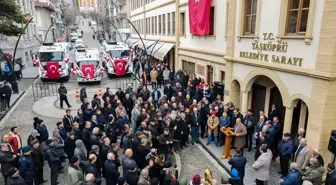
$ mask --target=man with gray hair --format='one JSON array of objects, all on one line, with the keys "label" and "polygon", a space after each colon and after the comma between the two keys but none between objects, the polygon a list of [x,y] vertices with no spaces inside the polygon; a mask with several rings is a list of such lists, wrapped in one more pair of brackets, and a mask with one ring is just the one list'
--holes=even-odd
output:
[{"label": "man with gray hair", "polygon": [[289,172],[287,176],[280,180],[280,185],[287,185],[291,184],[296,185],[302,184],[301,175],[300,171],[299,170],[298,165],[296,163],[292,162],[290,165],[290,167]]},{"label": "man with gray hair", "polygon": [[316,158],[317,159],[319,164],[322,166],[324,166],[324,161],[322,156],[321,156],[319,151],[317,150],[319,149],[314,149],[312,154],[314,158]]},{"label": "man with gray hair", "polygon": [[309,161],[310,165],[310,167],[306,167],[305,170],[304,175],[303,173],[302,180],[304,181],[308,181],[312,183],[314,185],[321,185],[322,183],[322,176],[324,171],[324,167],[319,164],[317,159],[316,159],[312,157]]},{"label": "man with gray hair", "polygon": [[113,152],[109,152],[107,155],[107,159],[104,164],[105,169],[106,183],[107,185],[112,184],[110,185],[117,184],[117,180],[120,175],[119,171],[118,173],[118,167],[114,164],[115,156]]},{"label": "man with gray hair", "polygon": [[91,147],[94,145],[102,146],[102,142],[103,143],[99,135],[100,131],[101,130],[97,127],[96,126],[93,130],[91,135],[90,136],[90,141]]},{"label": "man with gray hair", "polygon": [[293,157],[294,159],[294,155],[300,144],[300,140],[303,138],[304,138],[305,133],[305,129],[303,128],[299,128],[297,135],[294,139],[294,146],[293,153]]},{"label": "man with gray hair", "polygon": [[301,138],[300,140],[300,144],[294,155],[294,163],[295,161],[298,165],[300,170],[303,171],[304,171],[306,166],[309,164],[309,160],[311,156],[311,151],[307,145],[307,142],[305,138]]},{"label": "man with gray hair", "polygon": [[84,184],[87,185],[95,185],[94,181],[95,179],[93,174],[89,173],[88,173],[85,178],[86,183]]}]

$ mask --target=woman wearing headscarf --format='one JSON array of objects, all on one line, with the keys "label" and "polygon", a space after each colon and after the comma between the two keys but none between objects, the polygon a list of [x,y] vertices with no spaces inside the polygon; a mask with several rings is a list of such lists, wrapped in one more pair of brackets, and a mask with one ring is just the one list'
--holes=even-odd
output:
[{"label": "woman wearing headscarf", "polygon": [[79,160],[79,166],[83,172],[84,171],[86,170],[84,170],[87,165],[89,165],[90,162],[89,161],[87,158],[88,154],[87,155],[87,150],[82,140],[76,140],[75,144],[76,146],[75,150],[74,151],[74,156],[76,156]]},{"label": "woman wearing headscarf", "polygon": [[213,180],[212,172],[210,168],[206,168],[204,176],[205,177],[201,180],[202,184],[207,185],[217,185],[217,182],[214,178]]}]

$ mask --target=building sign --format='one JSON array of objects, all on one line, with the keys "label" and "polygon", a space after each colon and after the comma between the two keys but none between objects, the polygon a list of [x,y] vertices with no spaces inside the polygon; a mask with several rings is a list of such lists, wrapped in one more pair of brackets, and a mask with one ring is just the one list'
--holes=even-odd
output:
[{"label": "building sign", "polygon": [[[286,53],[289,47],[287,42],[276,43],[273,33],[263,33],[263,40],[268,42],[261,43],[257,42],[258,43],[252,43],[252,49],[256,52],[252,52],[240,51],[240,57],[243,58],[251,59],[255,60],[268,62],[270,61],[273,63],[278,63],[287,65],[294,66],[302,67],[303,59],[304,58],[294,57],[289,57],[281,55],[281,53]],[[271,52],[280,53],[278,54],[267,54],[263,52]]]},{"label": "building sign", "polygon": [[204,66],[197,64],[196,67],[196,74],[203,76],[205,76],[205,66]]}]

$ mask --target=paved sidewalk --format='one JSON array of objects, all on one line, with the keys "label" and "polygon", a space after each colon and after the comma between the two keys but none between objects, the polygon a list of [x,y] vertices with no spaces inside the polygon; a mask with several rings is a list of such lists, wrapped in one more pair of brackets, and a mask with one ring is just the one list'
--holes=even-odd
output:
[{"label": "paved sidewalk", "polygon": [[34,79],[38,78],[39,74],[38,73],[38,67],[34,66],[31,64],[26,64],[24,68],[22,70],[22,75],[23,79]]},{"label": "paved sidewalk", "polygon": [[[227,171],[230,171],[231,167],[232,166],[228,164],[228,160],[226,159],[221,159],[221,156],[225,147],[216,147],[213,143],[213,141],[210,145],[206,145],[207,141],[207,139],[199,138],[200,143],[202,146],[204,148],[218,161],[220,165],[224,167]],[[255,185],[255,172],[253,168],[252,167],[253,162],[254,164],[254,159],[255,149],[252,150],[252,152],[248,152],[247,149],[244,149],[244,155],[247,159],[247,163],[245,169],[245,171],[244,184],[249,185]],[[279,185],[280,175],[276,172],[280,171],[280,166],[277,162],[273,161],[272,161],[270,169],[270,180],[268,181],[268,185]],[[234,154],[234,150],[231,150],[231,155]]]}]

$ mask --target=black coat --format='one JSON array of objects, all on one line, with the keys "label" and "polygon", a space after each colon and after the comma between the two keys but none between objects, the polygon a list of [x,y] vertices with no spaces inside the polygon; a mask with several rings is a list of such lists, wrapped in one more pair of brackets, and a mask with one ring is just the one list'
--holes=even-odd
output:
[{"label": "black coat", "polygon": [[91,129],[84,128],[82,132],[82,140],[87,148],[87,146],[91,146],[90,140],[91,130]]},{"label": "black coat", "polygon": [[105,168],[106,176],[106,184],[109,185],[115,185],[117,184],[117,180],[120,175],[120,172],[119,174],[118,169],[114,162],[110,160],[106,160],[104,164]]},{"label": "black coat", "polygon": [[31,156],[36,169],[43,169],[44,163],[44,158],[42,153],[41,148],[33,148]]},{"label": "black coat", "polygon": [[209,116],[210,116],[210,108],[208,103],[207,105],[203,105],[200,112],[200,118],[201,116],[200,121],[201,122],[205,122],[207,121]]},{"label": "black coat", "polygon": [[26,185],[26,183],[24,179],[19,176],[20,177],[8,177],[7,181],[7,185]]},{"label": "black coat", "polygon": [[137,185],[139,178],[139,176],[137,172],[128,172],[126,175],[126,181],[128,185]]},{"label": "black coat", "polygon": [[115,93],[116,97],[117,95],[119,100],[123,100],[125,97],[125,93],[122,91],[118,91]]},{"label": "black coat", "polygon": [[69,116],[65,115],[63,118],[63,122],[65,130],[68,132],[70,132],[72,128],[73,122],[74,124],[74,120],[73,116]]},{"label": "black coat", "polygon": [[100,185],[101,183],[101,175],[100,171],[98,171],[96,167],[90,163],[87,167],[86,169],[86,173],[91,173],[93,174],[95,179],[94,181],[96,185]]},{"label": "black coat", "polygon": [[106,136],[110,139],[111,143],[116,143],[117,141],[117,128],[115,124],[109,124],[111,123],[107,124],[107,125],[105,129]]},{"label": "black coat", "polygon": [[90,136],[90,146],[96,145],[101,146],[102,141],[101,141],[100,137],[92,133]]},{"label": "black coat", "polygon": [[231,125],[229,126],[234,128],[235,127],[237,118],[240,118],[243,123],[243,116],[240,112],[236,115],[232,114]]},{"label": "black coat", "polygon": [[0,151],[0,157],[1,169],[1,173],[6,176],[8,175],[8,170],[10,167],[14,167],[15,159],[17,158],[13,158],[13,153],[8,151],[4,152],[6,151]]},{"label": "black coat", "polygon": [[336,171],[333,172],[329,174],[329,172],[326,177],[325,184],[326,185],[335,185],[336,183]]},{"label": "black coat", "polygon": [[138,166],[140,169],[144,169],[147,165],[147,161],[146,158],[147,154],[151,151],[150,150],[148,147],[141,145],[139,145],[137,149],[137,162]]},{"label": "black coat", "polygon": [[[189,116],[191,127],[198,127],[200,124],[200,115],[201,114],[197,113],[197,119],[196,116],[193,114],[195,113],[191,113]],[[197,124],[198,122],[198,126]]]},{"label": "black coat", "polygon": [[64,151],[67,155],[70,160],[74,155],[74,151],[76,147],[75,143],[76,139],[74,140],[73,140],[69,137],[68,138],[65,142]]},{"label": "black coat", "polygon": [[133,107],[133,103],[131,97],[127,98],[129,99],[124,98],[122,101],[122,103],[125,108],[127,112],[131,112]]},{"label": "black coat", "polygon": [[172,87],[169,87],[168,89],[167,85],[164,89],[164,94],[167,95],[168,99],[170,100],[174,93],[174,91]]},{"label": "black coat", "polygon": [[49,135],[48,131],[45,125],[43,126],[38,125],[36,128],[36,129],[40,135],[38,139],[40,144],[48,139]]},{"label": "black coat", "polygon": [[73,132],[75,133],[75,140],[80,139],[81,139],[81,137],[82,133],[80,129],[77,129],[73,128],[72,131]]},{"label": "black coat", "polygon": [[100,157],[101,161],[106,161],[107,159],[107,155],[109,151],[110,149],[111,151],[111,147],[104,144],[101,149],[100,152]]}]

